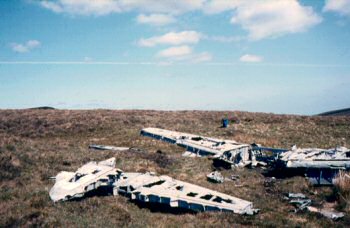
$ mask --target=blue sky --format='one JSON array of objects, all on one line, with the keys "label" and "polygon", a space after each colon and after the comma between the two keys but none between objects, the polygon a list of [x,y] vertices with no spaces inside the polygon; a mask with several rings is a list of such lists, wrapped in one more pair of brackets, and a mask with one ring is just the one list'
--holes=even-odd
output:
[{"label": "blue sky", "polygon": [[167,0],[162,1],[150,0],[63,0],[53,1],[11,0],[0,2],[0,108],[26,108],[40,106],[53,106],[57,108],[80,109],[106,108],[111,109],[151,109],[174,110],[192,109],[209,110],[241,110],[259,112],[314,114],[330,110],[350,107],[350,0],[304,1],[288,0],[245,1],[239,0]]}]

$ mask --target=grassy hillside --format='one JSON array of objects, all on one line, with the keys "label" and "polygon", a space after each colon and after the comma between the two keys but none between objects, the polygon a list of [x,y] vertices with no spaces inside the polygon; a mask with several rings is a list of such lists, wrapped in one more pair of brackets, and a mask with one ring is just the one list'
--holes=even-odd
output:
[{"label": "grassy hillside", "polygon": [[[350,117],[320,116],[313,117],[240,112],[217,112],[195,111],[170,112],[156,111],[111,111],[107,110],[85,111],[51,110],[33,110],[0,110],[0,226],[61,226],[72,227],[101,226],[112,227],[121,226],[144,227],[144,225],[155,227],[174,227],[221,226],[228,227],[245,225],[254,226],[336,226],[343,227],[350,226],[350,218],[348,210],[344,219],[334,222],[315,214],[289,212],[292,208],[283,198],[283,194],[289,192],[303,192],[317,204],[336,205],[337,209],[344,210],[344,205],[337,203],[337,196],[331,187],[311,187],[303,177],[295,177],[277,180],[276,186],[264,187],[265,178],[260,169],[239,169],[222,171],[224,175],[239,174],[241,178],[241,186],[235,186],[234,181],[221,184],[208,183],[205,176],[213,169],[211,160],[204,158],[181,158],[182,148],[139,136],[140,129],[146,127],[157,127],[221,138],[232,139],[247,143],[257,142],[266,146],[287,148],[294,143],[301,147],[317,147],[326,148],[340,145],[350,147]],[[48,178],[63,170],[74,171],[83,164],[92,160],[98,161],[115,156],[117,160],[117,167],[125,171],[153,171],[219,191],[253,202],[255,207],[261,209],[260,214],[253,216],[242,216],[229,213],[192,213],[181,214],[169,213],[135,204],[122,196],[91,197],[78,201],[53,204],[49,198],[48,193],[53,184]],[[87,149],[90,143],[134,147],[142,149],[138,151],[120,152],[96,151]],[[241,123],[225,129],[219,127],[222,117],[237,117]]]}]

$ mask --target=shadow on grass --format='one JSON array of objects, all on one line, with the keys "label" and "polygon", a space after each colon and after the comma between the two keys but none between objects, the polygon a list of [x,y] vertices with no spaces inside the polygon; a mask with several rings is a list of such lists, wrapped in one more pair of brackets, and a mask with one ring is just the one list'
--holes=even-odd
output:
[{"label": "shadow on grass", "polygon": [[109,186],[102,186],[98,188],[93,190],[86,193],[85,193],[83,197],[75,198],[70,199],[69,201],[75,202],[79,202],[85,200],[87,198],[91,198],[96,196],[100,197],[104,197],[113,195],[113,187]]},{"label": "shadow on grass", "polygon": [[192,210],[182,208],[174,207],[170,207],[170,206],[166,204],[156,203],[151,203],[147,202],[147,203],[141,201],[135,200],[130,200],[130,202],[135,203],[138,207],[142,209],[144,208],[148,209],[152,212],[164,213],[168,213],[177,215],[188,214],[196,214],[199,213]]}]

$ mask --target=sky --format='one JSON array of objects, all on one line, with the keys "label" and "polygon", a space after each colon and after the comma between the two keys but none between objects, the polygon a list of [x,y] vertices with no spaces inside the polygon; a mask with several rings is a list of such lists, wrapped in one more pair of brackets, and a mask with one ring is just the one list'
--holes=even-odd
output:
[{"label": "sky", "polygon": [[0,4],[0,109],[18,109],[42,106],[51,106],[62,109],[130,109],[185,110],[233,110],[311,115],[331,110],[350,107],[350,0],[199,0],[59,0],[55,1],[27,0],[2,0]]}]

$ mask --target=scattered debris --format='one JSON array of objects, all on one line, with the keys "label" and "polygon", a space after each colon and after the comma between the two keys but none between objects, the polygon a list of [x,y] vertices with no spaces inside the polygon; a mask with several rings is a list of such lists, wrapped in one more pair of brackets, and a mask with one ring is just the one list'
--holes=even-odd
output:
[{"label": "scattered debris", "polygon": [[127,147],[119,147],[111,146],[99,145],[91,144],[93,145],[89,145],[89,149],[104,150],[120,151],[125,151],[131,149]]},{"label": "scattered debris", "polygon": [[234,181],[241,179],[240,178],[240,176],[238,175],[231,175],[230,179]]},{"label": "scattered debris", "polygon": [[294,211],[295,212],[301,211],[305,209],[306,209],[307,206],[311,205],[311,199],[307,198],[304,194],[300,193],[288,193],[285,199],[290,201],[288,202],[296,207]]},{"label": "scattered debris", "polygon": [[335,220],[337,220],[343,217],[344,217],[344,213],[335,211],[333,210],[322,208],[324,209],[319,209],[315,207],[311,206],[310,206],[312,201],[303,194],[301,193],[288,193],[288,194],[285,198],[285,199],[290,201],[288,202],[296,207],[297,208],[293,211],[295,212],[302,211],[306,209],[311,212],[319,213],[328,218]]},{"label": "scattered debris", "polygon": [[276,184],[276,178],[274,177],[267,177],[264,181],[264,183],[265,191],[270,194],[273,194],[278,192],[278,190],[275,184]]},{"label": "scattered debris", "polygon": [[292,199],[298,198],[305,199],[306,197],[304,194],[300,193],[288,193],[288,197],[287,195],[288,198],[294,198]]},{"label": "scattered debris", "polygon": [[202,156],[196,153],[190,152],[191,151],[186,151],[181,155],[184,157],[202,157]]},{"label": "scattered debris", "polygon": [[350,150],[344,147],[338,147],[334,149],[321,149],[313,148],[299,149],[294,145],[291,150],[276,148],[263,147],[257,144],[245,144],[239,143],[233,140],[224,140],[185,133],[155,128],[146,128],[141,130],[141,135],[171,143],[184,147],[186,151],[182,156],[193,157],[209,156],[213,158],[214,166],[220,166],[226,168],[253,166],[267,166],[280,169],[286,169],[286,172],[282,171],[279,173],[286,173],[305,174],[311,183],[315,185],[333,185],[334,179],[340,170],[350,170]]},{"label": "scattered debris", "polygon": [[207,175],[207,179],[212,182],[217,183],[223,183],[224,181],[224,179],[223,175],[219,172],[217,171],[213,171],[215,172],[212,172]]},{"label": "scattered debris", "polygon": [[315,207],[309,206],[306,208],[311,212],[319,213],[328,218],[333,219],[331,220],[336,220],[340,219],[344,217],[344,213],[331,210],[327,209],[319,209]]},{"label": "scattered debris", "polygon": [[113,195],[124,195],[128,197],[132,200],[136,200],[148,203],[159,203],[174,207],[196,211],[227,211],[242,214],[246,214],[251,215],[257,213],[259,209],[254,209],[252,203],[244,200],[188,183],[174,179],[168,176],[158,176],[151,172],[143,173],[127,173],[115,168],[115,158],[112,158],[98,163],[94,162],[90,162],[78,169],[75,173],[71,172],[60,172],[56,177],[56,182],[50,191],[50,196],[53,201],[63,201],[72,199],[82,197],[88,192],[92,190],[97,190],[102,186],[107,186],[113,188]]},{"label": "scattered debris", "polygon": [[274,177],[269,177],[265,179],[264,182],[264,186],[267,187],[273,187],[276,182],[276,178]]}]

